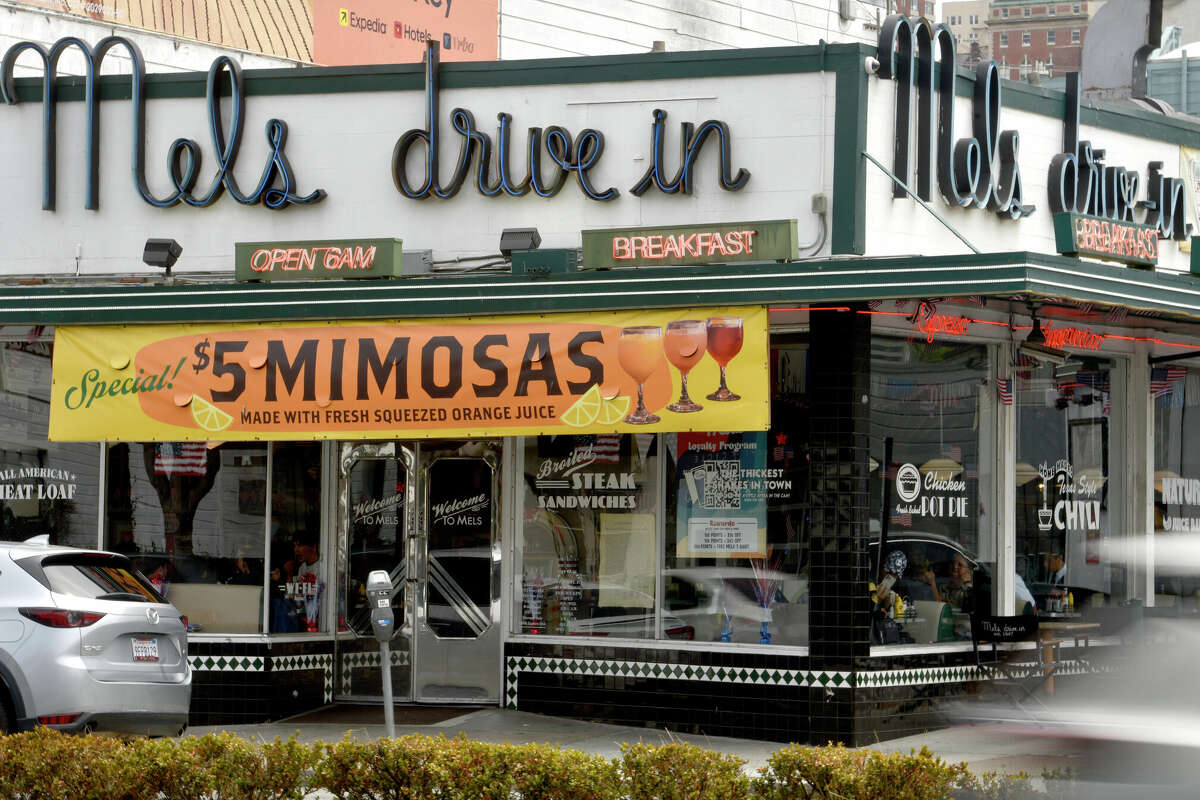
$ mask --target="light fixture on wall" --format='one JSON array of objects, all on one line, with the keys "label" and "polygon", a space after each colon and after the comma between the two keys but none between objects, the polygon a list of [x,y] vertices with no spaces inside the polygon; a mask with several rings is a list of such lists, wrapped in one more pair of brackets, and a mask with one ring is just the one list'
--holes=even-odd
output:
[{"label": "light fixture on wall", "polygon": [[501,254],[506,258],[510,258],[513,251],[535,250],[540,246],[541,240],[540,234],[536,228],[510,228],[502,231],[499,247]]},{"label": "light fixture on wall", "polygon": [[1018,348],[1020,353],[1041,363],[1046,364],[1065,365],[1070,356],[1066,351],[1047,346],[1045,336],[1041,328],[1036,307],[1031,307],[1031,314],[1033,322],[1032,330]]},{"label": "light fixture on wall", "polygon": [[176,240],[163,238],[151,238],[146,241],[143,254],[143,262],[149,266],[161,269],[170,277],[172,267],[177,261],[182,252],[182,247]]}]

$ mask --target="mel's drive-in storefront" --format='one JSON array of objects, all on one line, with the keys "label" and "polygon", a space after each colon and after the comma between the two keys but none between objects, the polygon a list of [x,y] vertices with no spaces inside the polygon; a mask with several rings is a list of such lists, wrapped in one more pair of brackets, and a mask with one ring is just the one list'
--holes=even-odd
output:
[{"label": "mel's drive-in storefront", "polygon": [[[1113,665],[1133,640],[1126,623],[1151,614],[1196,615],[1200,578],[1129,554],[1200,529],[1200,286],[1193,247],[1200,123],[1081,101],[1075,79],[1065,93],[999,81],[994,66],[957,71],[949,32],[895,16],[882,25],[879,48],[847,45],[441,65],[433,44],[421,65],[244,72],[223,58],[205,75],[146,75],[136,50],[119,38],[89,45],[86,79],[4,78],[0,272],[0,533],[126,552],[190,620],[194,723],[269,720],[335,701],[380,699],[382,674],[363,587],[369,570],[389,571],[399,620],[389,669],[404,702],[475,704],[761,739],[859,743],[940,725],[947,701],[985,696],[990,678],[973,657],[971,614],[1034,615],[1087,633],[1061,636],[1057,681]],[[57,53],[13,49],[3,66],[57,64]],[[120,55],[133,73],[98,77]]]}]

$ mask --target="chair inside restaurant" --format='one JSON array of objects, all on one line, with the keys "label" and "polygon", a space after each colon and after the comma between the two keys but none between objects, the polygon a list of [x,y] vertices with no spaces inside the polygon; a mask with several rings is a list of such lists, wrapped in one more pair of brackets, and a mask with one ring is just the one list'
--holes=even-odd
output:
[{"label": "chair inside restaurant", "polygon": [[[976,664],[985,679],[1015,707],[1030,716],[1030,703],[1044,710],[1046,705],[1037,692],[1050,687],[1059,662],[1059,641],[1039,639],[1039,619],[1032,615],[998,616],[975,613],[971,618],[973,648]],[[1034,649],[1000,649],[999,645],[1035,641]]]}]

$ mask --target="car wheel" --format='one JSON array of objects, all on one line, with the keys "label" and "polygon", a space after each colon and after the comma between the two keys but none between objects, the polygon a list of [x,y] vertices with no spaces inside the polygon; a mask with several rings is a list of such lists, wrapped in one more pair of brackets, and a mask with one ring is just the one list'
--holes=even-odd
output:
[{"label": "car wheel", "polygon": [[15,721],[12,716],[10,709],[8,697],[2,688],[0,688],[0,734],[15,733],[13,725]]}]

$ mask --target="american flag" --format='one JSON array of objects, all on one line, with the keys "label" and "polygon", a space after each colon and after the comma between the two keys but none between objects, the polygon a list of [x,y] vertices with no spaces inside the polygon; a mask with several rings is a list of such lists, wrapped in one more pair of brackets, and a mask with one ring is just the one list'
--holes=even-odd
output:
[{"label": "american flag", "polygon": [[1013,404],[1013,380],[1010,376],[1009,378],[998,378],[996,382],[998,395],[1003,405],[1010,406]]},{"label": "american flag", "polygon": [[595,463],[615,464],[619,463],[620,455],[621,434],[600,434],[595,436],[594,451]]},{"label": "american flag", "polygon": [[1176,383],[1184,379],[1187,374],[1186,368],[1178,366],[1171,366],[1167,367],[1156,367],[1151,370],[1150,393],[1153,398],[1159,398],[1171,394]]},{"label": "american flag", "polygon": [[171,476],[176,475],[205,476],[207,470],[207,448],[205,442],[163,442],[156,446],[154,465],[155,474]]},{"label": "american flag", "polygon": [[908,512],[901,514],[893,513],[890,520],[893,524],[897,524],[908,529],[912,527],[912,514]]}]

